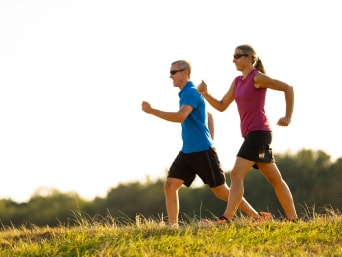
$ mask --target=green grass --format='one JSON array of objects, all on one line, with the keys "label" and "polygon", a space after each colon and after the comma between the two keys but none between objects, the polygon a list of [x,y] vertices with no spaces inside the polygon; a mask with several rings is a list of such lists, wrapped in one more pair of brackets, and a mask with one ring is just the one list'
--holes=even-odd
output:
[{"label": "green grass", "polygon": [[262,223],[254,222],[242,217],[238,218],[231,224],[215,226],[203,225],[198,219],[182,225],[178,228],[173,228],[165,225],[162,221],[146,219],[137,215],[136,220],[121,220],[111,217],[97,221],[87,218],[80,214],[74,215],[79,225],[71,227],[61,225],[55,228],[46,227],[42,228],[34,226],[15,228],[1,228],[0,233],[0,257],[53,256],[59,257],[88,256],[155,256],[159,257],[168,256],[194,256],[198,257],[219,256],[300,256],[342,256],[342,215],[329,212],[324,215],[316,215],[296,223],[275,220]]}]

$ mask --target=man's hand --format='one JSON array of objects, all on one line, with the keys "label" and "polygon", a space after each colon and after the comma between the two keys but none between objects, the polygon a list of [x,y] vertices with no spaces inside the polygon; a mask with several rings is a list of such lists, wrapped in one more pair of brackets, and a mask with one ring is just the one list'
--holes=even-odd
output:
[{"label": "man's hand", "polygon": [[152,109],[152,108],[149,102],[143,101],[142,104],[142,111],[143,111],[150,114]]}]

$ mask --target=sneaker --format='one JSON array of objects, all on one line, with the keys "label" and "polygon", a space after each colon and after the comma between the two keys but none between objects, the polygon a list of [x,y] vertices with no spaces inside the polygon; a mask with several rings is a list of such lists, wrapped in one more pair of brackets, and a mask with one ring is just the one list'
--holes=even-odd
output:
[{"label": "sneaker", "polygon": [[179,228],[179,224],[177,223],[175,224],[168,224],[168,228],[174,229],[178,229]]},{"label": "sneaker", "polygon": [[260,222],[266,221],[270,221],[272,217],[270,213],[264,212],[258,212],[258,213],[260,217],[257,221]]},{"label": "sneaker", "polygon": [[224,224],[226,224],[232,222],[224,216],[220,216],[213,220],[211,220],[205,219],[201,221],[205,224],[215,225]]}]

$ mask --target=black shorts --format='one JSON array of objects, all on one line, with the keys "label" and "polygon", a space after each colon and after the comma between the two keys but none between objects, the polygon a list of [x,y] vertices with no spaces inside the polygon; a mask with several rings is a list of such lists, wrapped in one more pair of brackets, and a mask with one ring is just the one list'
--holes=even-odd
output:
[{"label": "black shorts", "polygon": [[[274,163],[275,159],[272,152],[272,148],[269,147],[272,141],[272,131],[251,131],[246,137],[237,155],[237,156],[251,161],[257,162],[261,162]],[[257,165],[253,165],[254,168],[258,168]]]},{"label": "black shorts", "polygon": [[225,175],[221,167],[217,154],[214,149],[210,148],[204,151],[192,153],[186,153],[180,152],[172,164],[169,170],[168,174],[168,178],[176,178],[184,180],[184,186],[190,187],[197,174],[205,184],[208,184],[211,188],[225,184],[226,180]]}]

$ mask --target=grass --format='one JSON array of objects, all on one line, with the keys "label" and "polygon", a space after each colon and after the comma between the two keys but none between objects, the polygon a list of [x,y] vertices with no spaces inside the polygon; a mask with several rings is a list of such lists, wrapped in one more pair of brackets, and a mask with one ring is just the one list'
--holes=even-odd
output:
[{"label": "grass", "polygon": [[232,224],[213,226],[204,225],[197,219],[182,225],[178,228],[173,228],[166,225],[160,220],[149,220],[137,215],[136,220],[123,219],[119,220],[112,217],[107,217],[99,221],[88,218],[80,214],[74,215],[79,225],[70,227],[63,225],[54,228],[48,227],[27,226],[18,228],[13,227],[0,229],[0,257],[52,256],[56,257],[119,256],[180,256],[184,257],[189,256],[203,257],[214,256],[246,256],[250,257],[263,256],[342,256],[342,215],[331,212],[321,215],[315,214],[305,220],[301,220],[296,223],[275,220],[262,223],[254,222],[242,217],[237,218]]}]

